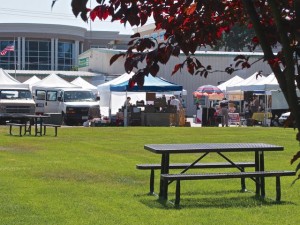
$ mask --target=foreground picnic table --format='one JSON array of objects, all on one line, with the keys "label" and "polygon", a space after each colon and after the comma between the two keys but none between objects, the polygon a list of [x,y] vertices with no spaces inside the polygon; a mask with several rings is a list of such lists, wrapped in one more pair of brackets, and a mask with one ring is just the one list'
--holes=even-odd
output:
[{"label": "foreground picnic table", "polygon": [[[164,200],[168,200],[168,184],[174,180],[181,180],[210,179],[237,178],[235,176],[244,177],[249,177],[256,182],[256,194],[265,197],[265,176],[273,176],[294,175],[294,171],[286,171],[279,173],[269,172],[265,172],[264,151],[283,151],[285,147],[264,143],[197,143],[193,144],[146,144],[143,148],[156,154],[161,154],[161,173],[159,197]],[[201,153],[201,156],[199,157],[182,171],[182,175],[209,154],[215,153],[221,156],[221,157],[241,171],[241,172],[233,175],[229,173],[225,174],[203,174],[191,176],[185,175],[182,179],[180,175],[169,175],[170,163],[170,154],[188,154],[192,153]],[[244,173],[238,165],[236,165],[234,161],[230,160],[225,154],[231,152],[241,153],[250,152],[254,152],[255,173]],[[280,199],[280,187],[277,198]],[[280,185],[280,181],[277,179],[277,185]]]}]

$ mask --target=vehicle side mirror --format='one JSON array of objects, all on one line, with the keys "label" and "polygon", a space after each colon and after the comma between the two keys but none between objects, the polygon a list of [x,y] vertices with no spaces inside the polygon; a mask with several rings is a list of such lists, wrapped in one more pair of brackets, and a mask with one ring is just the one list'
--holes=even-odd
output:
[{"label": "vehicle side mirror", "polygon": [[96,101],[100,101],[100,96],[97,96],[96,99]]},{"label": "vehicle side mirror", "polygon": [[59,96],[57,99],[59,100],[57,101],[62,101],[62,97]]}]

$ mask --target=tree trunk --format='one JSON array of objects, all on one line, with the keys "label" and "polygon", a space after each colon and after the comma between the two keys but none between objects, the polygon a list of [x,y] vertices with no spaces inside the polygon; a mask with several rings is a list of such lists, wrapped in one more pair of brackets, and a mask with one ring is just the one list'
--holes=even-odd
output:
[{"label": "tree trunk", "polygon": [[[278,81],[280,87],[286,99],[292,114],[296,121],[296,127],[298,130],[298,134],[300,131],[300,106],[298,102],[297,92],[296,91],[297,89],[295,83],[295,66],[293,56],[293,46],[290,45],[290,41],[286,30],[281,17],[276,1],[271,0],[267,2],[269,3],[273,14],[274,20],[277,26],[278,32],[280,36],[282,48],[283,53],[285,62],[285,67],[282,71],[279,64],[269,64],[276,77]],[[248,14],[250,19],[253,24],[253,27],[256,33],[265,56],[265,60],[268,61],[276,59],[276,57],[273,53],[272,49],[266,37],[264,29],[260,22],[259,16],[256,11],[252,1],[247,0],[243,0],[243,4]]]}]

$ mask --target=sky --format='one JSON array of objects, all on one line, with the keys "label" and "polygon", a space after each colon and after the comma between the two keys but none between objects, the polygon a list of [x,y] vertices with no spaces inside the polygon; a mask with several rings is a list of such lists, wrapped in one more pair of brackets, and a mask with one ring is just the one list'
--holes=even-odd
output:
[{"label": "sky", "polygon": [[[118,31],[122,34],[133,34],[132,28],[128,24],[124,29],[124,25],[117,22],[103,21],[97,19],[93,22],[86,23],[82,21],[80,17],[77,18],[73,15],[71,7],[71,0],[57,0],[53,8],[51,9],[52,0],[8,0],[4,2],[6,3],[0,5],[0,23],[36,23],[57,24],[78,26],[83,27],[89,30],[96,31],[102,30],[107,31]],[[96,5],[96,0],[93,0],[87,4],[92,7]]]}]

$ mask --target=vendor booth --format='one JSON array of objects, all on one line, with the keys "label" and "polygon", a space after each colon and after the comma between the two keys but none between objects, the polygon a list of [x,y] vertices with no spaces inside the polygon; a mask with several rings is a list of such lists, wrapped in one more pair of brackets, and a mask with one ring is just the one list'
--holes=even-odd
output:
[{"label": "vendor booth", "polygon": [[[133,93],[145,93],[145,100],[131,101],[132,105],[128,107],[121,107],[117,115],[117,119],[122,119],[123,116],[124,126],[129,125],[156,126],[170,126],[170,122],[174,117],[178,118],[176,124],[176,125],[185,124],[185,113],[182,113],[182,111],[177,111],[176,107],[169,104],[165,96],[159,97],[155,96],[157,92],[166,93],[184,90],[183,89],[182,86],[172,83],[158,77],[154,77],[149,74],[145,79],[143,87],[139,87],[137,84],[130,88],[127,81],[114,85],[110,85],[110,92],[121,92],[125,93],[123,100],[123,103],[128,96]],[[184,122],[180,122],[184,117]]]}]

